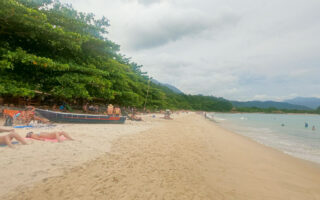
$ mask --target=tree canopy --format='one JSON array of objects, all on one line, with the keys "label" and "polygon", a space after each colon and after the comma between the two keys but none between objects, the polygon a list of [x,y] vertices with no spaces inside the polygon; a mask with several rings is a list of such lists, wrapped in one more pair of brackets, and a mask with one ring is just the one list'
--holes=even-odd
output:
[{"label": "tree canopy", "polygon": [[52,99],[69,101],[73,100],[92,101],[99,99],[109,103],[114,103],[125,106],[134,106],[140,108],[144,106],[148,85],[150,85],[147,107],[151,109],[162,109],[166,108],[177,109],[186,109],[216,111],[227,111],[232,109],[231,103],[223,99],[208,96],[176,94],[166,87],[148,82],[149,78],[147,74],[141,71],[141,66],[120,53],[120,46],[109,40],[107,36],[108,32],[109,20],[105,17],[97,18],[91,13],[84,13],[76,11],[71,5],[63,4],[58,1],[46,0],[8,0],[0,2],[0,96],[33,97],[38,91],[49,94]]}]

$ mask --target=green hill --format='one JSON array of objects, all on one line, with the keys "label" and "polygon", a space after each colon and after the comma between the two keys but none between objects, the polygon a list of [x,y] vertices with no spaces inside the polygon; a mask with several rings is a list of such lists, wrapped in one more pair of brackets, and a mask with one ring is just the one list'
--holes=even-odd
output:
[{"label": "green hill", "polygon": [[316,109],[320,107],[320,98],[310,97],[295,97],[297,98],[285,100],[284,102],[285,102],[298,105],[306,106],[313,109]]},{"label": "green hill", "polygon": [[235,101],[231,101],[234,107],[239,108],[252,108],[252,107],[265,109],[272,108],[280,109],[295,110],[313,110],[310,108],[305,106],[290,104],[290,103],[271,101],[249,101],[245,102]]},{"label": "green hill", "polygon": [[175,93],[179,94],[183,94],[183,92],[174,86],[166,83],[162,83],[154,79],[151,79],[152,82],[158,85],[161,85],[167,87],[173,91]]}]

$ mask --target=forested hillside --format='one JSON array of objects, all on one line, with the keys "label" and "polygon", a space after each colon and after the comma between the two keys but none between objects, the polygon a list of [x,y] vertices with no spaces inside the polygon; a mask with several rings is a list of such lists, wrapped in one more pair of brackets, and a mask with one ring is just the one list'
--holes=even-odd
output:
[{"label": "forested hillside", "polygon": [[304,106],[300,105],[296,105],[284,102],[268,101],[249,101],[245,102],[235,101],[231,101],[234,107],[239,108],[251,108],[253,107],[265,109],[272,108],[278,109],[297,110],[312,110],[311,108]]},{"label": "forested hillside", "polygon": [[143,107],[147,95],[148,85],[150,83],[147,106],[150,109],[162,109],[166,108],[177,109],[186,109],[215,111],[226,111],[231,110],[232,106],[230,102],[220,98],[179,94],[173,93],[170,89],[149,82],[149,76],[141,71],[141,66],[120,54],[120,47],[108,39],[107,29],[109,22],[105,17],[98,19],[92,14],[78,12],[70,6],[62,4],[58,1],[46,0],[0,0],[0,96],[6,97],[10,96],[31,98],[37,95],[43,95],[43,99],[81,104],[88,101],[94,102],[98,100],[105,103],[112,103],[127,106]]},{"label": "forested hillside", "polygon": [[312,108],[312,109],[316,109],[320,107],[320,98],[312,97],[296,97],[296,98],[285,100],[283,101],[285,102],[293,104],[306,106]]}]

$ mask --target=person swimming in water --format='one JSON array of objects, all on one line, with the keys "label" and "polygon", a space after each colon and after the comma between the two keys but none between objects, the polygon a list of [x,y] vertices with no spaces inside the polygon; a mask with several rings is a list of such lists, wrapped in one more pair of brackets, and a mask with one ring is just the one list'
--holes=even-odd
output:
[{"label": "person swimming in water", "polygon": [[309,123],[305,122],[305,128],[308,128],[308,124]]}]

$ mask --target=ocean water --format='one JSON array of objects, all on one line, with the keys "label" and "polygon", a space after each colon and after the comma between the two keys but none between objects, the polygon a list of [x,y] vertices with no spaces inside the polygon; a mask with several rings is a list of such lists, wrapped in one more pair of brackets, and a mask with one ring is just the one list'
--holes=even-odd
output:
[{"label": "ocean water", "polygon": [[[254,113],[238,114],[210,113],[211,117],[220,125],[225,128],[234,132],[250,138],[260,143],[277,149],[287,154],[303,159],[315,162],[320,164],[320,115],[307,115],[301,114],[297,115],[291,114],[258,114]],[[308,123],[308,128],[305,127],[305,123]],[[315,130],[311,130],[313,126],[315,126]]]}]

